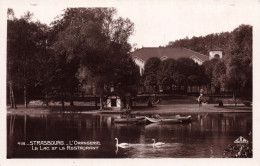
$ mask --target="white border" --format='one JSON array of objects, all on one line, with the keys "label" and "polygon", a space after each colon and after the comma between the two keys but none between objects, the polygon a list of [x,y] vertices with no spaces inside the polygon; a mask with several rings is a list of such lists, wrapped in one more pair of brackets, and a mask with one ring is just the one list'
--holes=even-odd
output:
[{"label": "white border", "polygon": [[[87,0],[83,1],[77,0],[64,0],[58,1],[42,0],[35,1],[31,0],[24,0],[14,1],[2,0],[0,3],[0,25],[1,23],[0,32],[0,58],[1,68],[0,72],[1,78],[0,91],[1,93],[0,102],[0,139],[0,166],[12,165],[23,166],[34,165],[45,166],[46,164],[51,165],[95,165],[93,164],[102,165],[111,165],[115,166],[128,165],[147,165],[151,166],[158,165],[208,165],[214,166],[225,165],[235,166],[239,165],[254,166],[260,165],[260,154],[260,140],[259,129],[260,121],[258,108],[260,108],[259,95],[260,88],[259,85],[259,77],[260,47],[260,0],[241,0],[237,1],[233,0],[220,1],[202,0],[197,1],[193,0],[189,0],[179,1],[175,0],[171,1],[147,0],[140,1],[136,0],[130,2],[125,0],[121,1]],[[186,158],[182,159],[6,159],[6,86],[6,16],[6,12],[10,4],[23,5],[23,4],[43,2],[43,1],[47,4],[52,5],[57,5],[75,7],[79,6],[86,7],[114,7],[132,5],[166,5],[174,3],[184,5],[200,5],[218,2],[221,4],[230,3],[243,6],[251,9],[255,16],[253,26],[253,63],[254,77],[253,120],[253,159],[190,159]]]}]

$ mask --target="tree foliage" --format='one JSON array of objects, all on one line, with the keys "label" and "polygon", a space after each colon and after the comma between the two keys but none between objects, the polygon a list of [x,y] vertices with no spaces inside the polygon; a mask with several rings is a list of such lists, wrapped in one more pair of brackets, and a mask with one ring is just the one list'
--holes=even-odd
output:
[{"label": "tree foliage", "polygon": [[166,86],[170,87],[175,83],[174,76],[176,65],[176,61],[173,59],[167,59],[161,62],[157,72],[157,81],[161,88],[162,89],[164,89]]},{"label": "tree foliage", "polygon": [[227,47],[229,42],[230,36],[231,38],[231,33],[227,32],[223,32],[221,33],[217,33],[211,34],[204,36],[197,37],[193,37],[189,39],[188,37],[174,41],[170,41],[168,44],[168,47],[182,47],[187,48],[205,55],[208,55],[209,51],[210,51],[213,49],[220,48],[224,50],[222,51],[226,53],[228,48]]},{"label": "tree foliage", "polygon": [[211,84],[215,87],[216,91],[216,93],[219,93],[222,86],[223,87],[224,87],[226,70],[226,66],[224,62],[225,61],[219,60],[215,63],[215,65],[212,71],[212,77]]},{"label": "tree foliage", "polygon": [[[45,95],[51,94],[58,97],[63,103],[67,96],[73,96],[73,93],[77,90],[79,83],[84,84],[92,84],[95,88],[100,96],[102,109],[104,85],[112,85],[120,88],[120,91],[131,91],[131,87],[139,81],[139,73],[137,67],[129,55],[131,46],[128,42],[129,36],[133,33],[134,25],[129,19],[124,19],[120,17],[116,18],[116,8],[68,8],[48,27],[38,22],[31,22],[32,14],[28,12],[21,18],[17,20],[14,16],[14,11],[10,9],[8,11],[8,69],[8,85],[20,89],[38,85],[44,88]],[[23,92],[27,96],[26,91]]]},{"label": "tree foliage", "polygon": [[165,89],[167,87],[171,89],[172,85],[183,86],[202,85],[203,83],[202,77],[205,75],[201,72],[203,72],[203,68],[201,67],[196,63],[192,60],[188,58],[182,58],[175,60],[170,58],[163,61],[156,57],[147,60],[143,77],[144,77],[144,82],[145,86],[153,86],[151,87],[159,86],[161,90]]},{"label": "tree foliage", "polygon": [[241,25],[232,32],[232,36],[231,41],[229,44],[228,57],[226,58],[227,62],[226,80],[225,83],[226,87],[230,89],[235,93],[243,93],[243,94],[251,96],[252,94],[252,27],[247,25]]},{"label": "tree foliage", "polygon": [[197,76],[199,75],[199,68],[198,64],[193,61],[192,59],[186,58],[181,58],[177,60],[177,71],[182,77],[183,78],[181,82],[178,82],[178,85],[180,85],[182,84],[183,86],[194,85],[194,82],[197,86],[198,81],[199,81]]},{"label": "tree foliage", "polygon": [[153,57],[149,59],[148,59],[144,67],[144,76],[143,74],[144,80],[144,85],[150,87],[150,86],[153,87],[157,85],[158,85],[157,80],[157,72],[159,68],[161,61],[158,57]]},{"label": "tree foliage", "polygon": [[27,106],[28,100],[28,96],[27,92],[29,87],[34,87],[40,84],[42,80],[41,79],[41,66],[42,62],[45,57],[45,47],[46,41],[45,30],[46,26],[38,22],[33,22],[29,19],[31,19],[31,13],[26,13],[26,15],[19,19],[14,17],[14,12],[13,14],[11,10],[8,12],[12,14],[12,19],[8,19],[7,27],[7,81],[13,90],[13,87],[24,88],[24,100],[25,106]]},{"label": "tree foliage", "polygon": [[[252,96],[252,26],[248,25],[241,25],[235,29],[231,32],[225,32],[213,34],[210,34],[206,36],[194,37],[190,39],[186,38],[170,42],[169,41],[168,47],[184,47],[201,53],[207,55],[209,51],[216,48],[218,49],[222,49],[224,57],[222,61],[215,59],[208,61],[204,62],[200,70],[203,71],[204,70],[205,77],[202,81],[208,85],[209,89],[213,87],[217,89],[223,87],[236,93],[242,94],[248,96]],[[179,74],[176,79],[177,81],[179,78]],[[198,77],[203,78],[203,76]]]},{"label": "tree foliage", "polygon": [[[38,89],[44,89],[44,95],[52,94],[57,95],[63,103],[68,96],[73,104],[73,93],[78,90],[78,84],[93,85],[96,94],[100,96],[101,110],[103,107],[103,98],[105,91],[105,86],[114,86],[123,98],[125,92],[136,93],[134,86],[140,79],[138,68],[129,55],[131,48],[128,40],[134,31],[134,24],[128,19],[124,19],[120,17],[115,17],[117,12],[115,8],[69,8],[53,22],[50,27],[40,23],[31,21],[32,13],[28,12],[21,18],[16,18],[12,9],[8,9],[7,36],[7,83],[9,88],[11,105],[14,109],[16,107],[15,96],[15,91],[18,90],[23,93],[23,100],[26,106],[30,96],[29,92]],[[215,59],[206,62],[200,66],[190,59],[182,58],[177,60],[169,59],[162,61],[156,57],[149,59],[145,65],[145,71],[142,79],[145,85],[153,88],[164,87],[174,85],[180,86],[203,85],[207,84],[218,89],[223,86],[234,93],[245,94],[251,96],[252,92],[252,26],[246,25],[242,25],[231,32],[226,32],[215,34],[211,34],[204,37],[197,37],[181,39],[173,42],[169,42],[169,47],[185,47],[203,54],[207,54],[213,48],[222,48],[225,57],[221,60]]]},{"label": "tree foliage", "polygon": [[216,64],[219,60],[219,59],[214,58],[211,60],[207,61],[202,64],[203,68],[204,68],[205,76],[205,82],[206,84],[209,88],[210,91],[212,87],[213,74],[214,76],[213,71]]},{"label": "tree foliage", "polygon": [[80,80],[83,80],[94,85],[100,96],[100,101],[101,105],[99,109],[103,109],[103,105],[104,85],[123,83],[127,82],[122,80],[121,76],[128,76],[132,69],[128,71],[123,70],[128,69],[129,61],[128,54],[130,50],[130,44],[128,44],[128,38],[133,32],[133,23],[128,19],[119,18],[115,19],[116,10],[113,8],[67,8],[61,18],[61,19],[54,22],[54,32],[60,31],[59,32],[56,39],[54,38],[54,42],[53,47],[55,54],[64,55],[68,63],[73,60],[78,59],[80,66],[79,64],[78,76]]}]

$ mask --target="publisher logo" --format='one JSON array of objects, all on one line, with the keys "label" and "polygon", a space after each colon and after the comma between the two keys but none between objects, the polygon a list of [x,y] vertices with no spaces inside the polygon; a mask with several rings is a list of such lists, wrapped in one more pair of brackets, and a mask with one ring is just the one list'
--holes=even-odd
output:
[{"label": "publisher logo", "polygon": [[247,140],[241,136],[239,138],[234,141],[234,143],[248,143],[248,140]]}]

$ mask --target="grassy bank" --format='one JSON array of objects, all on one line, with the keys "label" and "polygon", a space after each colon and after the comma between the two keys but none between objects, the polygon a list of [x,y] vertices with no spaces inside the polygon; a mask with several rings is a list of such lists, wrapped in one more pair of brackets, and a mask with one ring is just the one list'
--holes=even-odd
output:
[{"label": "grassy bank", "polygon": [[[166,95],[162,95],[160,96],[156,96],[156,100],[159,100],[159,102],[151,107],[148,107],[147,100],[148,102],[148,96],[139,96],[136,101],[135,101],[131,111],[133,113],[156,113],[187,112],[252,112],[252,107],[244,104],[242,100],[237,100],[237,104],[233,103],[231,99],[227,99],[223,100],[223,107],[219,107],[217,103],[215,104],[207,104],[203,103],[200,107],[196,97],[179,95],[168,96]],[[63,110],[60,102],[53,101],[49,102],[49,106],[45,105],[41,100],[36,100],[30,102],[27,109],[22,105],[17,105],[17,109],[11,109],[9,105],[7,107],[7,113],[27,113],[25,114],[35,113],[42,114],[54,112],[58,112],[81,113],[81,112],[88,113],[95,113],[99,112],[99,106],[95,106],[95,102],[91,101],[85,102],[79,101],[75,101],[73,106],[69,106],[70,102],[65,102],[65,106]]]}]

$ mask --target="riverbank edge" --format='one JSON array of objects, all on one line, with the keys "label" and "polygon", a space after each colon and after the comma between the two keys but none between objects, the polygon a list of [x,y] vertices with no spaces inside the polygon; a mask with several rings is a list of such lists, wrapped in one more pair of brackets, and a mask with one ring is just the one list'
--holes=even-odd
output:
[{"label": "riverbank edge", "polygon": [[[150,107],[145,107],[137,109],[132,109],[131,112],[133,114],[149,114],[153,113],[155,114],[176,113],[252,113],[253,111],[253,107],[248,107],[237,105],[239,106],[228,105],[230,106],[219,107],[213,104],[209,104],[200,106],[200,107],[196,104],[176,104],[172,105],[161,105]],[[103,110],[101,111],[97,109],[95,110],[90,110],[88,109],[84,110],[83,107],[74,106],[72,107],[66,106],[64,110],[57,106],[53,111],[53,107],[31,106],[27,108],[23,107],[18,107],[18,109],[13,109],[6,107],[7,113],[7,114],[40,114],[60,113],[65,114],[63,113],[70,114],[68,113],[75,114],[75,113],[82,114],[120,114],[126,111],[124,110],[120,111],[116,110]],[[74,111],[78,108],[82,109],[79,111]]]}]

